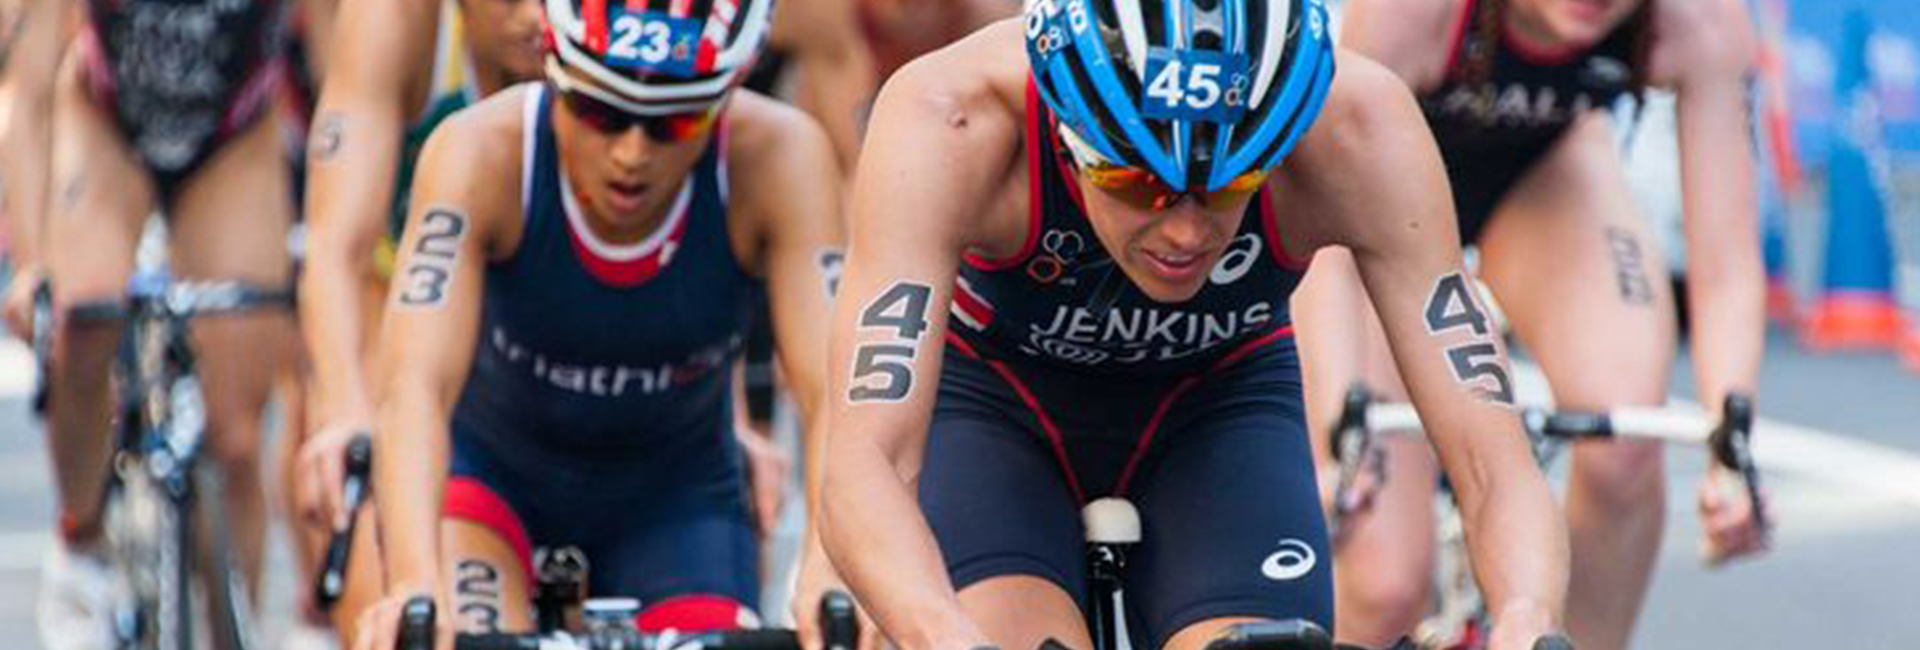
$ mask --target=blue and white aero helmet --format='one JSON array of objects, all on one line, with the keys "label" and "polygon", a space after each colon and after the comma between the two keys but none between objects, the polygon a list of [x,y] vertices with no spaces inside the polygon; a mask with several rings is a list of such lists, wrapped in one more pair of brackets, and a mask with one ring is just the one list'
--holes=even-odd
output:
[{"label": "blue and white aero helmet", "polygon": [[1093,154],[1108,163],[1148,168],[1170,187],[1216,190],[1238,176],[1275,167],[1315,121],[1331,84],[1335,64],[1323,0],[1025,0],[1025,36],[1034,81],[1040,95],[1059,119],[1062,137],[1080,158]]},{"label": "blue and white aero helmet", "polygon": [[710,109],[726,98],[746,77],[769,37],[774,0],[543,0],[548,78],[575,88],[582,87],[569,74],[573,70],[591,79],[610,92],[587,90],[597,98],[634,113],[654,115],[693,112]]}]

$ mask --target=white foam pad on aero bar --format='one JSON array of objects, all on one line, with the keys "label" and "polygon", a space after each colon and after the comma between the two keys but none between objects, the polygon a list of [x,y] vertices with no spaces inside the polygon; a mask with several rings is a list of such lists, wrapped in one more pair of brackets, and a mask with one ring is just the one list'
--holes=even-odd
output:
[{"label": "white foam pad on aero bar", "polygon": [[1096,500],[1083,507],[1082,515],[1088,543],[1126,544],[1137,543],[1141,540],[1141,521],[1137,511],[1131,502],[1124,499],[1108,497]]}]

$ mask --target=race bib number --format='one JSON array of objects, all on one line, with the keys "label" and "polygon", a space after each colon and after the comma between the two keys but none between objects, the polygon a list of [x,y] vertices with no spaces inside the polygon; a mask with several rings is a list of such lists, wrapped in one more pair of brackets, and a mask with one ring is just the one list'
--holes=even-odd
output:
[{"label": "race bib number", "polygon": [[1174,51],[1166,48],[1156,47],[1149,50],[1146,69],[1147,86],[1142,96],[1142,114],[1149,119],[1199,120],[1223,123],[1238,121],[1246,109],[1245,102],[1250,79],[1247,73],[1248,65],[1243,57],[1217,52],[1198,50]]},{"label": "race bib number", "polygon": [[605,58],[607,65],[634,69],[648,73],[659,73],[679,77],[695,77],[701,26],[700,21],[688,18],[675,18],[661,12],[630,12],[616,7],[609,15],[610,40]]}]

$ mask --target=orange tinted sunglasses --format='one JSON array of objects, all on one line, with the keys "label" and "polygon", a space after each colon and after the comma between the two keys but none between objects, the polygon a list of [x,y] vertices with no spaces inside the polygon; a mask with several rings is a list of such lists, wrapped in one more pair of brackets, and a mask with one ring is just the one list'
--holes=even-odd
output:
[{"label": "orange tinted sunglasses", "polygon": [[1264,187],[1270,175],[1269,170],[1254,170],[1234,178],[1217,190],[1210,191],[1191,189],[1177,190],[1167,185],[1152,171],[1138,167],[1102,163],[1084,164],[1074,161],[1081,176],[1096,188],[1130,206],[1151,211],[1161,211],[1176,205],[1183,197],[1192,196],[1205,206],[1230,205],[1246,200]]},{"label": "orange tinted sunglasses", "polygon": [[1189,189],[1177,190],[1169,186],[1149,169],[1112,163],[1083,142],[1071,131],[1063,128],[1057,131],[1059,148],[1064,150],[1080,175],[1096,188],[1132,207],[1152,211],[1161,211],[1173,207],[1184,197],[1192,196],[1204,206],[1229,205],[1244,201],[1265,187],[1271,171],[1266,169],[1250,171],[1234,178],[1217,190]]}]

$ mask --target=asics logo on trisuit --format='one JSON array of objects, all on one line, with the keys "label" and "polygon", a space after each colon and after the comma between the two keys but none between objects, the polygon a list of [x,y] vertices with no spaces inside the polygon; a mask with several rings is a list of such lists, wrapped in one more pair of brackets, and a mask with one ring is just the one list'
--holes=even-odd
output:
[{"label": "asics logo on trisuit", "polygon": [[1280,541],[1278,550],[1266,557],[1261,564],[1261,572],[1267,578],[1278,581],[1291,581],[1309,574],[1317,564],[1317,556],[1313,548],[1301,540],[1289,538]]}]

